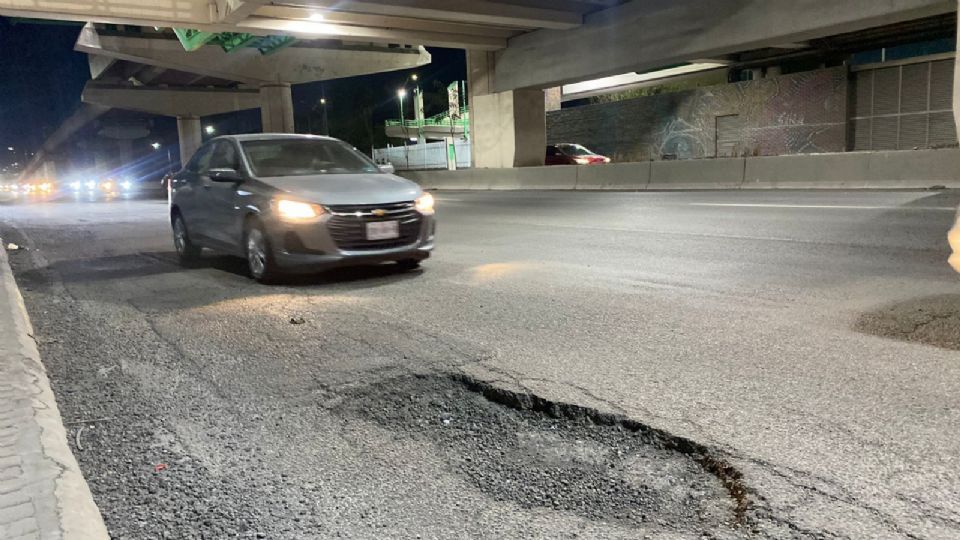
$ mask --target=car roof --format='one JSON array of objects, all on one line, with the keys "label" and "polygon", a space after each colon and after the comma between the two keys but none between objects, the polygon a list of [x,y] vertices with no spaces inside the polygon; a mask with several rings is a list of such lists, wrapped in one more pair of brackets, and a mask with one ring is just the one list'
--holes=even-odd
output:
[{"label": "car roof", "polygon": [[339,141],[339,139],[326,136],[302,134],[284,133],[262,133],[258,134],[224,135],[216,138],[215,140],[234,140],[238,142],[291,139],[316,140],[324,140]]}]

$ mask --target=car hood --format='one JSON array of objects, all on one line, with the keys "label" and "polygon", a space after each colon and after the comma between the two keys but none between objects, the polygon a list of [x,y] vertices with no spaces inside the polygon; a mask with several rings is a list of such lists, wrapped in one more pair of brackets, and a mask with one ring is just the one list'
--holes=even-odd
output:
[{"label": "car hood", "polygon": [[365,173],[363,174],[329,174],[309,176],[257,178],[261,182],[301,199],[325,205],[374,205],[415,200],[422,192],[418,184],[395,175],[379,173]]}]

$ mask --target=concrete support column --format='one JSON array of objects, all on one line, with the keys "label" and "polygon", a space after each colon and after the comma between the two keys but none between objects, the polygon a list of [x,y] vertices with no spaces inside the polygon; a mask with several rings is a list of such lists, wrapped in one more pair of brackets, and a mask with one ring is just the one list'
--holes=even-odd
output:
[{"label": "concrete support column", "polygon": [[178,117],[177,122],[179,138],[181,161],[182,165],[185,166],[202,144],[202,129],[200,117]]},{"label": "concrete support column", "polygon": [[493,92],[493,81],[496,60],[493,53],[481,51],[468,51],[468,64],[472,151],[473,166],[477,168],[506,168],[544,165],[546,140],[546,103],[544,90],[539,89],[524,89],[502,92]]},{"label": "concrete support column", "polygon": [[545,90],[546,110],[548,112],[562,110],[562,87],[555,87]]},{"label": "concrete support column", "polygon": [[291,84],[278,83],[260,86],[262,122],[263,133],[295,133],[293,100],[292,99]]}]

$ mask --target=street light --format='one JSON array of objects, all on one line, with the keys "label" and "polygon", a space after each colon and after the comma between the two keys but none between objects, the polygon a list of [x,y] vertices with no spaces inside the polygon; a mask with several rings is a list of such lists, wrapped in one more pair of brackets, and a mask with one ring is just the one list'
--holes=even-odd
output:
[{"label": "street light", "polygon": [[11,146],[12,147],[8,147],[7,150],[11,152],[15,151],[15,148]]},{"label": "street light", "polygon": [[151,147],[155,150],[159,150],[161,146],[162,145],[158,142],[155,142],[151,144]]},{"label": "street light", "polygon": [[216,129],[213,125],[210,125],[206,126],[205,130],[208,135],[213,135],[216,133]]}]

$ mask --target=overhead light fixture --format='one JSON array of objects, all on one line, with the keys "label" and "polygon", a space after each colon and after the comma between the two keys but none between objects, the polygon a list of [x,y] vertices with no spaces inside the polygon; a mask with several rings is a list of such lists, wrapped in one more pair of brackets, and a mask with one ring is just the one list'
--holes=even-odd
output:
[{"label": "overhead light fixture", "polygon": [[579,94],[589,94],[609,90],[614,90],[618,88],[648,82],[726,67],[729,63],[709,61],[695,62],[642,73],[629,73],[562,86],[564,96]]},{"label": "overhead light fixture", "polygon": [[321,22],[325,20],[325,15],[321,13],[317,12],[318,13],[313,13],[307,18],[311,21],[316,22]]},{"label": "overhead light fixture", "polygon": [[281,29],[287,31],[300,34],[312,34],[327,35],[334,34],[331,25],[320,20],[316,20],[311,16],[310,20],[293,20],[283,22]]}]

